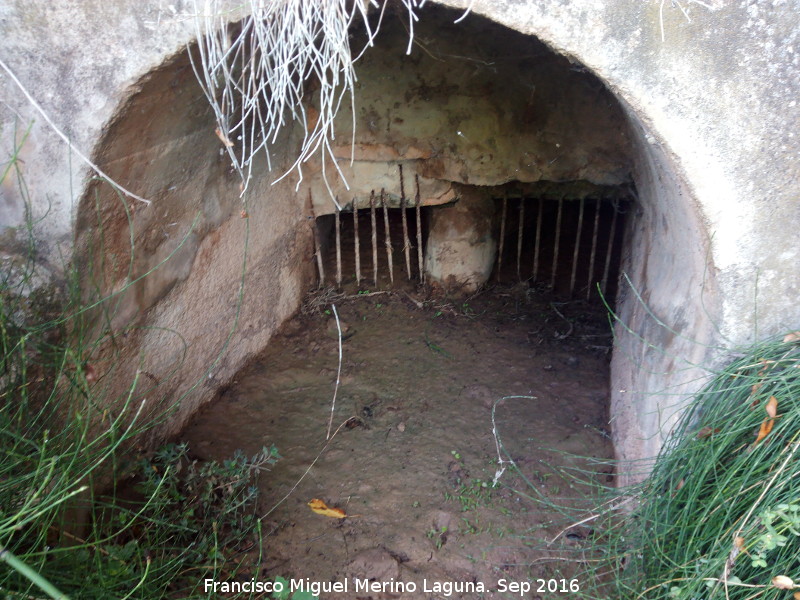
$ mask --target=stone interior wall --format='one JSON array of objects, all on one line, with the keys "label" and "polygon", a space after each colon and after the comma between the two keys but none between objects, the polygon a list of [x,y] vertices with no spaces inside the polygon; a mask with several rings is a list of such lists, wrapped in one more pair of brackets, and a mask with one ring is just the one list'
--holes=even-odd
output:
[{"label": "stone interior wall", "polygon": [[[601,185],[619,185],[631,181],[631,157],[625,117],[618,103],[597,78],[578,68],[533,37],[520,35],[477,16],[460,25],[452,22],[459,13],[431,6],[415,28],[415,42],[410,57],[405,54],[409,42],[403,10],[388,10],[373,46],[356,62],[355,133],[353,137],[353,105],[344,103],[337,119],[334,149],[345,181],[327,164],[328,184],[339,203],[367,207],[371,190],[385,189],[392,207],[398,205],[400,193],[398,165],[403,164],[406,196],[413,199],[415,175],[419,177],[422,204],[431,205],[451,201],[458,196],[451,183],[493,187],[509,182],[586,181]],[[317,216],[335,209],[322,177],[320,161],[313,158],[304,169]],[[351,44],[358,52],[367,41],[357,34]]]},{"label": "stone interior wall", "polygon": [[648,460],[658,454],[664,437],[676,423],[687,398],[705,379],[718,354],[719,342],[714,320],[720,309],[720,297],[714,267],[710,262],[710,239],[677,167],[661,150],[650,143],[642,125],[632,115],[630,128],[635,149],[635,176],[638,198],[628,214],[616,304],[615,340],[611,366],[610,415],[616,456],[630,467],[621,471],[620,485],[638,481],[647,470]]},{"label": "stone interior wall", "polygon": [[[793,2],[742,0],[683,3],[691,21],[672,2],[556,2],[545,0],[442,0],[436,3],[474,12],[458,26],[450,24],[458,12],[426,31],[430,2],[423,12],[414,53],[405,58],[406,35],[402,28],[388,29],[359,65],[355,162],[341,161],[350,189],[334,178],[330,183],[342,202],[362,206],[371,189],[386,188],[395,202],[398,196],[397,165],[406,166],[406,196],[417,173],[424,203],[444,203],[456,198],[458,184],[489,186],[516,180],[635,181],[639,206],[629,223],[623,266],[634,284],[617,301],[621,318],[612,368],[612,402],[617,450],[625,459],[652,456],[685,392],[698,385],[687,365],[724,357],[725,349],[800,323],[798,209],[800,27]],[[237,183],[229,180],[213,129],[184,73],[156,71],[195,37],[191,2],[90,1],[70,4],[13,0],[0,4],[0,57],[76,150],[67,147],[5,70],[0,73],[0,150],[8,155],[34,122],[19,157],[30,188],[30,205],[7,180],[0,190],[0,223],[8,234],[27,214],[50,216],[36,226],[40,261],[56,277],[76,238],[88,289],[115,290],[175,251],[170,261],[109,304],[109,331],[116,332],[97,359],[102,367],[115,352],[127,355],[129,376],[141,351],[153,364],[142,365],[140,386],[175,383],[174,394],[189,394],[175,425],[230,378],[245,358],[265,344],[275,326],[295,308],[309,275],[310,238],[304,205],[310,188],[317,216],[333,209],[316,162],[307,163],[304,182],[295,193],[296,177],[270,187],[274,174],[262,172],[252,188],[249,210],[249,219],[240,218]],[[121,199],[93,182],[74,151],[96,158],[141,195],[157,198],[149,208],[128,200],[137,251],[130,260],[128,219]],[[234,320],[245,226],[251,231],[245,302],[239,315],[240,332],[227,342],[228,352],[216,363]],[[350,158],[348,121],[343,115],[337,135],[337,156]],[[297,148],[297,131],[289,131],[281,146],[289,158]],[[128,103],[142,83],[160,78],[137,103]],[[164,368],[182,361],[179,379],[162,377]],[[102,237],[114,251],[106,252],[89,243]],[[107,371],[98,384],[108,385],[115,375]],[[477,18],[484,14],[508,30]]]},{"label": "stone interior wall", "polygon": [[[259,168],[247,198],[247,219],[243,219],[238,180],[216,134],[212,114],[195,81],[188,55],[184,51],[139,82],[136,92],[107,127],[95,159],[100,168],[120,184],[153,201],[150,206],[124,197],[103,182],[93,182],[77,212],[76,245],[87,300],[117,293],[97,309],[95,334],[101,341],[91,360],[109,397],[123,398],[136,371],[140,372],[137,397],[181,399],[179,411],[157,435],[177,431],[196,407],[229,381],[244,362],[264,346],[277,326],[294,310],[311,281],[309,208],[318,216],[334,209],[317,159],[304,166],[303,181],[297,188],[297,173],[271,185],[297,152],[299,130],[290,128],[275,147],[273,173]],[[375,48],[357,64],[356,162],[340,159],[348,181],[332,178],[328,182],[339,197],[353,197],[357,206],[366,205],[371,191],[384,187],[396,203],[400,197],[398,165],[405,166],[407,196],[413,194],[413,181],[419,176],[423,204],[454,202],[433,212],[427,250],[428,275],[448,287],[474,290],[488,279],[494,260],[492,186],[509,182],[578,181],[612,186],[630,181],[631,159],[623,111],[594,77],[576,70],[533,38],[498,35],[497,27],[480,18],[465,45],[449,11],[431,11],[415,35],[420,47],[407,60],[402,52],[408,40],[400,15],[388,14]],[[248,224],[248,268],[238,330],[227,339],[238,313],[238,293]],[[348,107],[342,108],[338,122],[338,139],[349,140],[353,132]],[[345,156],[351,145],[340,144],[335,153]]]},{"label": "stone interior wall", "polygon": [[[619,104],[598,79],[557,55],[535,38],[518,35],[478,16],[467,24],[453,24],[456,12],[431,7],[415,29],[415,44],[409,57],[405,53],[409,41],[403,10],[388,10],[373,46],[356,63],[357,80],[355,106],[344,104],[336,121],[336,144],[332,148],[343,176],[329,163],[324,178],[319,156],[305,164],[302,189],[309,191],[317,217],[335,211],[332,196],[343,206],[368,207],[371,192],[385,191],[389,206],[399,207],[401,191],[399,169],[402,165],[405,197],[413,204],[418,180],[421,203],[427,207],[460,201],[463,205],[433,210],[426,252],[426,279],[450,290],[474,291],[488,280],[496,250],[491,228],[494,208],[490,198],[499,186],[511,182],[521,187],[530,183],[550,182],[619,187],[632,181],[632,159],[626,119]],[[367,42],[362,36],[354,36],[353,47],[358,51]],[[309,99],[312,107],[318,98],[316,93]]]},{"label": "stone interior wall", "polygon": [[[177,432],[198,406],[232,378],[248,359],[264,347],[278,326],[295,311],[311,279],[309,223],[291,177],[273,187],[274,172],[269,172],[263,159],[254,170],[255,177],[245,198],[239,198],[240,182],[215,133],[214,117],[196,81],[185,51],[149,75],[108,128],[95,160],[118,184],[136,189],[153,204],[127,199],[105,182],[94,182],[80,204],[76,228],[76,253],[87,302],[111,296],[95,309],[93,337],[99,341],[92,355],[85,357],[98,373],[97,389],[113,402],[124,401],[131,381],[138,381],[133,400],[146,399],[150,410],[157,411],[178,400],[179,408],[166,425],[150,434],[153,440]],[[288,161],[298,142],[288,130],[280,146],[285,154],[272,157],[279,166]]]}]

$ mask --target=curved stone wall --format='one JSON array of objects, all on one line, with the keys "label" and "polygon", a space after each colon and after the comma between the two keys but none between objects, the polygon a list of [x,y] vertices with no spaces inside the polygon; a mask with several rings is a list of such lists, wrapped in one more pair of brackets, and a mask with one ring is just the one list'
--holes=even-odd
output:
[{"label": "curved stone wall", "polygon": [[[541,54],[579,78],[587,71],[604,83],[588,95],[568,96],[567,102],[584,100],[592,111],[607,98],[625,142],[600,135],[593,160],[581,161],[586,131],[563,147],[548,129],[562,113],[526,112],[526,97],[516,91],[500,105],[490,98],[507,90],[541,89],[519,61],[501,74],[475,62],[475,99],[443,77],[425,77],[433,68],[424,46],[410,60],[429,65],[385,82],[365,91],[359,122],[367,126],[350,179],[377,185],[381,163],[388,182],[398,161],[408,160],[430,184],[429,200],[446,199],[446,182],[489,184],[547,177],[547,168],[634,181],[639,198],[629,221],[623,266],[631,285],[622,285],[617,306],[621,318],[612,366],[612,421],[618,454],[625,459],[653,456],[685,393],[698,385],[699,365],[724,355],[723,349],[800,323],[798,215],[798,55],[800,31],[791,2],[684,3],[691,21],[677,8],[661,2],[553,2],[549,0],[474,0],[473,11],[509,28],[494,27],[473,17],[452,28],[454,43],[470,58],[480,60],[481,36],[533,36],[567,59]],[[37,227],[42,259],[53,273],[60,271],[59,256],[69,255],[75,231],[79,258],[92,265],[98,291],[113,290],[173,256],[150,277],[115,299],[108,313],[113,328],[130,335],[128,372],[141,352],[154,360],[145,370],[156,384],[178,361],[183,374],[164,395],[186,397],[171,430],[234,375],[240,363],[263,346],[282,319],[294,310],[310,277],[309,188],[318,214],[327,207],[309,164],[307,187],[295,192],[296,179],[270,186],[275,175],[266,172],[254,183],[243,219],[235,182],[229,180],[208,115],[191,86],[179,53],[195,36],[190,2],[83,2],[73,6],[13,0],[0,7],[0,57],[77,151],[92,157],[131,190],[154,201],[149,207],[129,200],[129,217],[118,198],[90,182],[89,172],[37,112],[6,71],[0,72],[1,151],[10,153],[31,121],[35,121],[19,155],[30,188],[33,216],[50,215]],[[119,243],[116,266],[90,242],[102,234],[116,244],[132,225],[137,245],[133,260]],[[17,226],[26,213],[16,190],[6,180],[0,210],[3,226]],[[394,99],[395,114],[371,113],[387,87],[416,87],[413,97]],[[421,137],[407,128],[428,98],[428,108],[444,108]],[[250,229],[245,295],[241,313],[236,310],[246,224]],[[297,144],[297,132],[287,130],[278,162],[287,162]],[[516,135],[514,144],[500,148],[494,130]],[[457,119],[473,110],[487,114],[484,120]],[[518,150],[535,148],[535,159],[526,162]],[[467,1],[443,0],[440,4],[463,9]],[[471,67],[469,60],[453,62],[462,71]],[[571,166],[557,154],[567,148]],[[237,315],[239,330],[227,339]],[[560,136],[573,124],[561,122]]]}]

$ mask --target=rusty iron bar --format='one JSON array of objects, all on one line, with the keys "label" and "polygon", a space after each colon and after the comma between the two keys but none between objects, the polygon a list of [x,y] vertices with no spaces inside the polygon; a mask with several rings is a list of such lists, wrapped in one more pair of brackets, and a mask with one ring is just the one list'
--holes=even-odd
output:
[{"label": "rusty iron bar", "polygon": [[387,202],[386,201],[385,190],[381,188],[381,193],[380,197],[383,210],[384,226],[385,232],[385,244],[390,281],[393,285],[394,280],[393,275],[393,252],[390,231],[390,226]]},{"label": "rusty iron bar", "polygon": [[318,269],[319,279],[319,288],[323,287],[325,283],[325,277],[321,245],[321,239],[317,220],[314,214],[313,205],[313,200],[311,192],[309,189],[307,205],[307,209],[310,215],[309,217],[313,235],[314,253]]},{"label": "rusty iron bar", "polygon": [[341,252],[340,209],[337,197],[336,201],[335,216],[335,233],[336,255],[336,280],[337,288],[341,288],[342,280],[342,259]]},{"label": "rusty iron bar", "polygon": [[558,202],[558,207],[556,224],[554,246],[550,286],[551,290],[554,290],[557,270],[559,249],[560,238],[563,207],[563,198],[560,198]]},{"label": "rusty iron bar", "polygon": [[424,264],[422,242],[421,211],[421,201],[419,181],[419,175],[415,173],[415,202],[416,224],[416,235],[419,273],[419,278],[421,283],[425,283]]},{"label": "rusty iron bar", "polygon": [[615,200],[613,204],[614,213],[613,214],[609,237],[609,241],[606,254],[603,276],[601,283],[601,292],[604,296],[607,291],[607,284],[613,248],[615,237],[617,221],[619,210],[618,201]]},{"label": "rusty iron bar", "polygon": [[400,186],[401,193],[400,204],[403,234],[403,248],[408,280],[410,281],[412,277],[411,269],[410,248],[411,245],[408,234],[408,226],[406,210],[407,204],[404,186],[403,167],[401,163],[399,166]]},{"label": "rusty iron bar", "polygon": [[504,247],[505,232],[506,226],[507,212],[508,194],[505,190],[502,201],[500,231],[497,262],[497,279],[500,280],[502,265],[502,258]]},{"label": "rusty iron bar", "polygon": [[411,263],[410,251],[411,243],[409,238],[408,227],[406,199],[401,197],[400,205],[402,218],[403,240],[403,248],[405,260],[407,276],[410,282],[412,278]]},{"label": "rusty iron bar", "polygon": [[378,255],[377,236],[376,217],[375,194],[373,189],[370,194],[370,207],[371,229],[372,260],[373,270],[373,282],[377,287],[378,279]]},{"label": "rusty iron bar", "polygon": [[537,220],[535,237],[534,254],[532,274],[533,281],[537,283],[539,265],[541,230],[543,215],[543,208],[544,200],[540,197],[538,201]]},{"label": "rusty iron bar", "polygon": [[597,242],[599,227],[599,222],[601,201],[598,198],[595,203],[595,210],[590,258],[589,263],[589,272],[587,282],[587,286],[586,299],[589,300],[591,295],[594,271],[594,267],[596,256]]},{"label": "rusty iron bar", "polygon": [[319,287],[324,287],[325,281],[325,273],[323,264],[323,260],[321,248],[321,240],[318,223],[314,220],[313,224],[314,236],[315,254],[319,275]]},{"label": "rusty iron bar", "polygon": [[522,281],[521,272],[521,257],[523,242],[525,211],[525,198],[521,196],[520,199],[519,218],[518,229],[517,248],[516,259],[516,268],[518,280]]},{"label": "rusty iron bar", "polygon": [[575,285],[577,270],[579,252],[584,216],[584,205],[585,203],[583,198],[580,198],[579,215],[576,236],[572,260],[572,269],[570,283],[570,297],[573,297]]},{"label": "rusty iron bar", "polygon": [[353,198],[352,208],[353,212],[354,238],[354,244],[355,266],[357,287],[358,285],[360,288],[361,276],[360,251],[358,219],[358,209],[356,205],[356,198]]}]

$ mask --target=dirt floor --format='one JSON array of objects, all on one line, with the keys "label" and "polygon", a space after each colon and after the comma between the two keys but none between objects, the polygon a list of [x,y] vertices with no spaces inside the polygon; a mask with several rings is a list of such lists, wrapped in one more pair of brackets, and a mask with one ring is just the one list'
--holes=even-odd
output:
[{"label": "dirt floor", "polygon": [[[564,598],[584,545],[591,544],[591,523],[565,529],[573,521],[545,505],[580,506],[585,490],[564,470],[589,468],[596,475],[575,474],[606,486],[613,483],[612,469],[602,462],[613,454],[608,437],[608,362],[611,339],[603,308],[583,302],[557,302],[524,287],[494,289],[464,301],[430,300],[406,292],[367,294],[345,298],[330,292],[309,297],[300,315],[288,322],[261,358],[243,370],[229,390],[198,414],[181,438],[200,459],[225,459],[238,448],[251,455],[274,443],[284,458],[260,478],[261,510],[267,524],[263,562],[265,578],[276,575],[315,582],[348,582],[347,594],[321,593],[322,598]],[[339,360],[339,334],[330,303],[335,303],[341,321],[343,361],[332,424],[332,440],[326,441]],[[346,520],[313,513],[306,503],[316,498],[349,514]],[[385,583],[380,592],[354,588],[354,579]],[[498,440],[502,458],[514,461],[492,486],[498,467]],[[497,439],[493,433],[494,407]]]}]

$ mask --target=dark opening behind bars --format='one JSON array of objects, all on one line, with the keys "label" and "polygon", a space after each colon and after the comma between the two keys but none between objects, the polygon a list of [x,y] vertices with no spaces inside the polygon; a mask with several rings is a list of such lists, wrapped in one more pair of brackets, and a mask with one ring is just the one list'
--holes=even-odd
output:
[{"label": "dark opening behind bars", "polygon": [[[626,199],[590,198],[579,200],[507,197],[497,199],[495,234],[498,244],[497,256],[490,282],[509,283],[524,281],[562,296],[573,298],[599,299],[598,285],[608,301],[612,302],[616,292],[626,213],[631,203]],[[374,206],[357,210],[345,209],[337,215],[326,215],[316,219],[315,235],[318,251],[317,260],[324,284],[338,286],[356,281],[360,287],[373,286],[383,288],[408,282],[421,283],[424,270],[423,257],[426,240],[426,207],[384,208],[378,194],[374,199]]]},{"label": "dark opening behind bars", "polygon": [[550,289],[556,294],[576,298],[598,298],[597,285],[601,286],[604,295],[610,300],[615,297],[623,237],[625,216],[630,200],[589,198],[581,200],[557,200],[534,198],[502,198],[496,200],[498,220],[498,256],[492,278],[499,282],[529,281],[534,285]]}]

